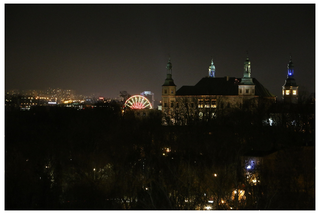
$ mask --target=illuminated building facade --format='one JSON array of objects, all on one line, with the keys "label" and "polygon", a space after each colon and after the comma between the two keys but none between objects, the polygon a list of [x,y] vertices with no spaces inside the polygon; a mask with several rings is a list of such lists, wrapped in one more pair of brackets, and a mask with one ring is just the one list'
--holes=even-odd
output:
[{"label": "illuminated building facade", "polygon": [[162,111],[164,115],[164,124],[187,124],[196,118],[202,120],[208,120],[220,114],[228,112],[228,110],[236,108],[244,109],[251,109],[259,105],[262,100],[269,104],[276,102],[276,97],[273,95],[256,79],[251,77],[251,63],[248,57],[244,63],[243,78],[227,77],[215,77],[215,67],[212,60],[209,69],[209,76],[202,78],[195,86],[183,86],[176,91],[176,86],[172,78],[172,64],[169,58],[167,66],[167,77],[164,84],[162,86]]},{"label": "illuminated building facade", "polygon": [[282,98],[284,103],[291,103],[296,104],[298,101],[298,87],[299,87],[296,83],[295,79],[294,78],[294,65],[290,56],[290,60],[287,66],[287,80],[286,78],[285,83],[282,87]]}]

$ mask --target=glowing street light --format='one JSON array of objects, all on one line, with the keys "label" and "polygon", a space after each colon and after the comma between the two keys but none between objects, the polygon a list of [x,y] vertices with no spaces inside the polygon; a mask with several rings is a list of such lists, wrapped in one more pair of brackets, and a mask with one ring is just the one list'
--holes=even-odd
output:
[{"label": "glowing street light", "polygon": [[212,209],[212,207],[210,206],[206,206],[205,209],[208,210]]}]

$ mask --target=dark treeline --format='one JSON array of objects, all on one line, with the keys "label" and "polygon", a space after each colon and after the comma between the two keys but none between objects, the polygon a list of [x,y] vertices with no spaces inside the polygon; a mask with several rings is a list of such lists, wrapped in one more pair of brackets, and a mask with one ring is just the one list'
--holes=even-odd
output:
[{"label": "dark treeline", "polygon": [[[262,123],[260,115],[252,112],[234,111],[226,116],[188,126],[162,126],[160,112],[154,111],[146,118],[135,118],[133,112],[127,111],[123,116],[119,105],[115,104],[102,108],[79,110],[70,108],[40,107],[25,111],[6,111],[5,118],[5,209],[19,210],[24,209],[37,209],[41,210],[54,209],[204,209],[210,200],[211,209],[315,209],[315,162],[314,139],[314,117],[310,119],[309,112],[297,116],[296,111],[290,115],[282,113],[277,125],[270,126]],[[246,178],[243,158],[248,152],[260,151],[270,154],[261,165],[259,183],[254,184]],[[291,123],[283,122],[289,116]],[[242,196],[239,191],[233,195],[238,190],[245,192]],[[296,121],[292,124],[292,116]]]}]

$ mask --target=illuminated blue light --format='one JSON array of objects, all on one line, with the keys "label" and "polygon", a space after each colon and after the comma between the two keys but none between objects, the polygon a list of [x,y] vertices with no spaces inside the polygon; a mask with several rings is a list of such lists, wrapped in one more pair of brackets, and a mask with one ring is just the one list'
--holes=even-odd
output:
[{"label": "illuminated blue light", "polygon": [[293,70],[289,69],[288,72],[288,76],[292,76],[293,74]]},{"label": "illuminated blue light", "polygon": [[251,165],[249,165],[248,164],[247,169],[251,169]]}]

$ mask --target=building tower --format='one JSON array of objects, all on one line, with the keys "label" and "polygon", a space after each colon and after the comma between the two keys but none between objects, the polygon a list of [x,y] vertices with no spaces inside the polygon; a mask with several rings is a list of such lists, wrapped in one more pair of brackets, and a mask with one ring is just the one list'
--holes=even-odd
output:
[{"label": "building tower", "polygon": [[166,67],[167,71],[167,77],[163,85],[162,86],[162,112],[167,113],[165,114],[170,114],[172,110],[173,107],[174,109],[175,101],[176,85],[175,85],[173,80],[172,77],[172,65],[170,59],[169,57],[169,59]]},{"label": "building tower", "polygon": [[285,104],[286,103],[297,103],[298,101],[298,86],[294,78],[294,64],[293,64],[291,56],[289,62],[287,66],[287,80],[286,78],[285,83],[282,87],[282,98]]},{"label": "building tower", "polygon": [[255,86],[252,80],[251,73],[251,65],[248,55],[247,58],[245,62],[244,63],[244,69],[243,78],[242,78],[240,83],[238,87],[238,93],[239,95],[248,96],[254,96],[255,94]]},{"label": "building tower", "polygon": [[215,77],[215,67],[213,63],[213,58],[211,61],[211,65],[209,67],[209,77]]}]

